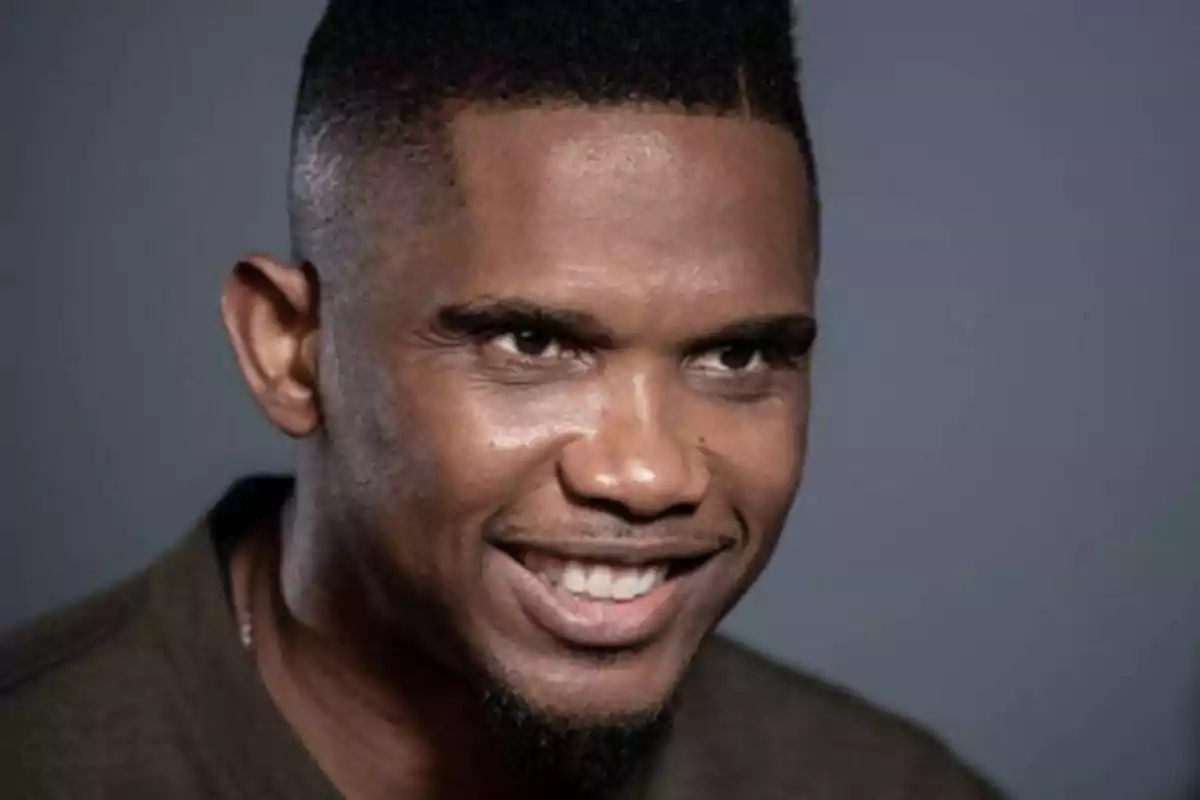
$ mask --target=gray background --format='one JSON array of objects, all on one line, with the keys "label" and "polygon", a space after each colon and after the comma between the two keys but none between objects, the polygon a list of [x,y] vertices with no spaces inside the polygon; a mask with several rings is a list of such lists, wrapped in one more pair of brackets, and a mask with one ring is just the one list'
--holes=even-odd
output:
[{"label": "gray background", "polygon": [[[1196,192],[1200,176],[1200,2],[973,2],[809,0],[803,24],[808,96],[826,188],[828,222],[816,407],[808,480],[776,563],[728,625],[735,633],[927,722],[1020,798],[1184,798],[1200,746],[1200,406]],[[6,0],[0,37],[3,179],[0,333],[3,337],[0,624],[12,623],[126,573],[172,541],[239,471],[287,465],[289,450],[258,418],[236,377],[216,320],[217,285],[234,256],[251,247],[285,253],[283,194],[289,107],[302,45],[319,9],[319,1]]]}]

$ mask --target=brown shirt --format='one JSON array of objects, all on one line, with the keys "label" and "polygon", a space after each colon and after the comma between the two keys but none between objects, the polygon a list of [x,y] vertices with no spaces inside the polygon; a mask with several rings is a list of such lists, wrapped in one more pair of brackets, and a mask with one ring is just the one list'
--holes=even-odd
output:
[{"label": "brown shirt", "polygon": [[[113,589],[44,619],[0,641],[0,797],[39,800],[46,798],[121,798],[337,800],[339,796],[275,708],[238,639],[230,614],[222,565],[231,543],[278,511],[291,486],[286,480],[260,478],[239,483],[177,548],[143,572]],[[710,637],[683,683],[674,731],[638,794],[648,800],[705,800],[721,798],[820,800],[972,800],[1000,797],[927,732],[840,689],[780,666],[723,637]]]}]

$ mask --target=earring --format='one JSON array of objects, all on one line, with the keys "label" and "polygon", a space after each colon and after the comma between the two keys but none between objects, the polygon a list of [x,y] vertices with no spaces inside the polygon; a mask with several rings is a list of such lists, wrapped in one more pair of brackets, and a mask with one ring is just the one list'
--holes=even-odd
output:
[{"label": "earring", "polygon": [[239,628],[240,639],[243,647],[247,649],[251,648],[253,641],[253,631],[251,619],[249,614],[244,612],[242,618]]}]

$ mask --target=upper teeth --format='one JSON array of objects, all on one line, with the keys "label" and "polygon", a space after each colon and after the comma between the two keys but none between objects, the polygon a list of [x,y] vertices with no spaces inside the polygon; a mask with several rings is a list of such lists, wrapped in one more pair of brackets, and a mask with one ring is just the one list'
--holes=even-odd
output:
[{"label": "upper teeth", "polygon": [[588,564],[569,560],[558,569],[548,566],[538,571],[539,576],[550,585],[558,585],[572,593],[599,600],[629,600],[646,594],[661,582],[666,573],[663,566],[631,567],[617,567],[605,564]]}]

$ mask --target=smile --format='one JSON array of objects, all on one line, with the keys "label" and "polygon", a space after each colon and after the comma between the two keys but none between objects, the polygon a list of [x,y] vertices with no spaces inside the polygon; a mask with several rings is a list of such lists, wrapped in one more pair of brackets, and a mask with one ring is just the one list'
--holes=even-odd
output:
[{"label": "smile", "polygon": [[671,543],[647,544],[635,547],[583,543],[576,545],[498,545],[507,584],[533,626],[570,646],[612,649],[641,646],[662,633],[689,605],[689,599],[711,582],[713,564],[728,545],[724,542],[690,546]]},{"label": "smile", "polygon": [[552,589],[562,588],[576,597],[595,600],[628,601],[645,595],[664,581],[667,569],[661,565],[640,568],[634,567],[617,567],[607,564],[592,564],[576,561],[566,561],[538,554],[529,556],[524,562],[524,566],[535,574]]}]

